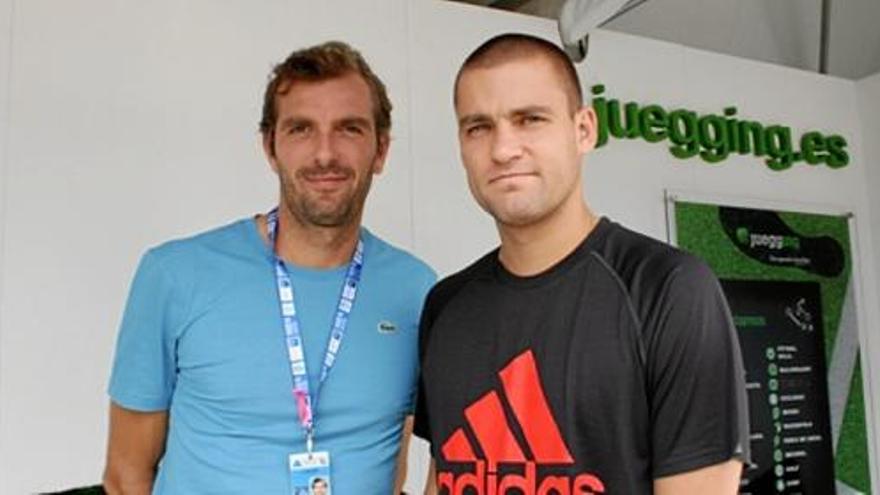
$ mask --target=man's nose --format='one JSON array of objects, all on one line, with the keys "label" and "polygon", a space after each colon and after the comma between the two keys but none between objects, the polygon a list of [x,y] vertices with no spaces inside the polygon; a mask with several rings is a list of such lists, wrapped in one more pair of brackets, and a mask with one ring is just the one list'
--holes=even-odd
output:
[{"label": "man's nose", "polygon": [[332,132],[320,132],[317,136],[316,150],[315,157],[316,164],[323,166],[329,165],[331,163],[336,159],[336,143]]},{"label": "man's nose", "polygon": [[492,136],[491,149],[491,157],[494,162],[498,164],[507,164],[520,158],[523,152],[522,144],[516,131],[512,125],[503,122],[496,125]]}]

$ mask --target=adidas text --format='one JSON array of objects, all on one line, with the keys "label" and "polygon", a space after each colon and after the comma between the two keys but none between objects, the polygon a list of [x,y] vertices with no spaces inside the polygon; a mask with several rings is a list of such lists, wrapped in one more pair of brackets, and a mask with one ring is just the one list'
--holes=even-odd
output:
[{"label": "adidas text", "polygon": [[575,477],[558,475],[547,475],[541,481],[537,479],[535,462],[527,461],[522,474],[511,473],[500,475],[494,472],[487,472],[486,461],[476,460],[474,472],[457,474],[447,471],[439,472],[437,476],[437,485],[440,492],[450,495],[464,495],[469,488],[473,495],[507,495],[510,489],[514,493],[528,495],[600,495],[605,493],[604,486],[600,479],[590,474],[580,474]]}]

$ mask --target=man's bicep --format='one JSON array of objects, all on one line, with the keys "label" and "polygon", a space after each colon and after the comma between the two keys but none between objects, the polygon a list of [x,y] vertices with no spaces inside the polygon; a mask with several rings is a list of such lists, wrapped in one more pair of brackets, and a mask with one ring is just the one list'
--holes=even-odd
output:
[{"label": "man's bicep", "polygon": [[742,469],[742,463],[737,459],[701,468],[691,471],[654,480],[654,495],[703,495],[707,494],[720,495],[734,495],[738,492]]},{"label": "man's bicep", "polygon": [[158,462],[164,451],[168,425],[168,411],[141,412],[125,408],[111,402],[110,412],[109,436],[105,474],[105,483],[111,493],[116,491],[138,493],[152,486]]}]

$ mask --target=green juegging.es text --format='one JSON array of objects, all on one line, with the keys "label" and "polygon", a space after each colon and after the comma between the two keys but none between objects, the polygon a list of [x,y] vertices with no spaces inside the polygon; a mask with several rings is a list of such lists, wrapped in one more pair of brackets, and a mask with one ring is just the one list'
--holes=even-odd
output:
[{"label": "green juegging.es text", "polygon": [[667,110],[656,104],[642,106],[634,102],[625,103],[621,112],[621,101],[604,97],[605,85],[592,85],[592,104],[597,116],[599,129],[596,147],[600,147],[607,143],[610,137],[631,139],[640,138],[652,143],[668,139],[670,153],[677,158],[686,159],[698,155],[707,163],[717,163],[725,159],[732,153],[765,157],[765,164],[772,170],[779,171],[788,169],[795,163],[803,161],[811,165],[824,164],[833,169],[844,167],[849,163],[846,140],[840,135],[826,136],[816,131],[805,132],[800,139],[800,150],[794,148],[791,129],[787,126],[775,125],[766,126],[760,122],[735,119],[737,108],[729,107],[724,109],[724,115],[707,114],[699,116],[696,112],[684,109]]}]

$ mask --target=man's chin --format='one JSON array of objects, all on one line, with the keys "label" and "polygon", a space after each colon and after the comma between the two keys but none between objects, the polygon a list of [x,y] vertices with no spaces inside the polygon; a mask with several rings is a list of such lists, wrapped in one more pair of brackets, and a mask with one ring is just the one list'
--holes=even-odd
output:
[{"label": "man's chin", "polygon": [[341,213],[335,212],[331,213],[310,213],[306,215],[306,218],[310,224],[318,227],[333,228],[349,225],[353,221],[351,213],[345,212]]},{"label": "man's chin", "polygon": [[334,228],[348,226],[359,220],[359,213],[362,209],[365,198],[360,198],[357,191],[338,191],[328,194],[313,194],[314,191],[300,190],[286,196],[285,201],[291,209],[291,213],[303,224],[317,227]]},{"label": "man's chin", "polygon": [[500,197],[475,197],[482,209],[492,216],[497,224],[512,227],[520,227],[527,226],[539,220],[543,217],[539,203],[523,195],[503,195]]},{"label": "man's chin", "polygon": [[310,223],[331,226],[343,222],[354,208],[352,204],[351,198],[333,194],[323,194],[321,195],[304,195],[297,203],[297,209],[302,219],[306,220]]},{"label": "man's chin", "polygon": [[497,224],[504,227],[517,228],[527,227],[539,222],[543,216],[536,212],[531,210],[503,210],[497,209],[490,212]]}]

